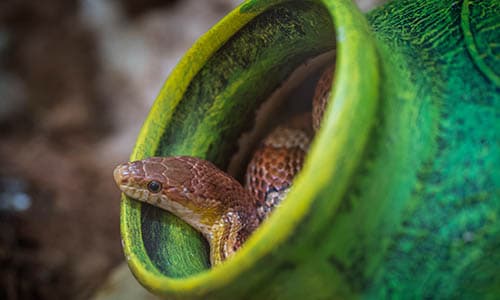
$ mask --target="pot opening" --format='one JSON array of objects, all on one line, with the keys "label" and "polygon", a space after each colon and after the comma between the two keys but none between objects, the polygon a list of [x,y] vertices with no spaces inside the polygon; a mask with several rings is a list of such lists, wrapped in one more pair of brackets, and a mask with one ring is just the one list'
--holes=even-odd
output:
[{"label": "pot opening", "polygon": [[308,59],[304,62],[289,75],[279,88],[274,91],[256,110],[253,123],[254,125],[250,130],[242,132],[238,140],[237,150],[232,156],[226,171],[242,184],[246,169],[254,151],[266,136],[275,128],[281,124],[285,123],[295,116],[312,112],[312,101],[317,83],[322,73],[335,59],[335,51],[332,50]]}]

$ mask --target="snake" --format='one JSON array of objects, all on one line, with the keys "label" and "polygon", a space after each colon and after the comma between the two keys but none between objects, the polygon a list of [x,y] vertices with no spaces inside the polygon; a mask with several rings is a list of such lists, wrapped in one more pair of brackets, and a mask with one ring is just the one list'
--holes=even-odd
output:
[{"label": "snake", "polygon": [[237,180],[208,161],[201,158],[186,156],[152,157],[119,165],[112,171],[115,182],[121,191],[130,198],[149,204],[172,213],[201,233],[208,242],[210,250],[210,262],[212,266],[218,265],[231,256],[240,248],[253,232],[280,204],[292,187],[293,178],[300,172],[315,132],[319,129],[330,93],[333,76],[333,66],[327,66],[322,73],[315,88],[312,103],[312,112],[300,114],[273,129],[261,142],[255,151],[247,167],[244,180],[244,186]]}]

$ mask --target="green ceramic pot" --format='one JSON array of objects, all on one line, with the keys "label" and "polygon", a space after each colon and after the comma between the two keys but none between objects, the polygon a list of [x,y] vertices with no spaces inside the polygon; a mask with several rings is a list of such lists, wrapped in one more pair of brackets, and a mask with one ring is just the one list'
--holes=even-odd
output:
[{"label": "green ceramic pot", "polygon": [[220,266],[209,269],[207,245],[200,234],[170,214],[124,197],[121,208],[121,227],[124,250],[130,267],[139,282],[154,293],[168,299],[212,299],[457,298],[475,299],[500,297],[500,10],[498,1],[454,1],[428,0],[394,1],[364,16],[349,0],[296,1],[257,0],[245,2],[205,34],[186,54],[167,80],[146,120],[131,158],[135,160],[150,156],[189,155],[206,158],[223,169],[227,167],[241,133],[252,124],[255,111],[304,61],[336,48],[336,68],[330,102],[321,128],[314,141],[305,164],[285,202],[255,233],[235,256]]}]

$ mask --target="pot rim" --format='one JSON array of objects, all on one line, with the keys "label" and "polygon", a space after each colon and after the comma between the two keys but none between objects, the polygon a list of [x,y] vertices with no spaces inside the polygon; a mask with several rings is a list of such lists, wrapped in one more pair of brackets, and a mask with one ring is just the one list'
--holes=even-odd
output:
[{"label": "pot rim", "polygon": [[[265,223],[256,230],[245,244],[231,259],[216,267],[185,278],[171,278],[154,269],[154,265],[145,265],[136,253],[137,247],[133,242],[133,231],[126,216],[133,210],[140,210],[140,203],[122,196],[121,215],[121,227],[123,248],[130,268],[140,283],[156,294],[199,295],[213,292],[239,278],[259,260],[268,255],[292,236],[294,230],[303,218],[310,213],[313,203],[321,191],[334,178],[339,187],[335,195],[330,198],[329,208],[333,213],[336,209],[360,159],[373,123],[379,94],[379,75],[377,51],[366,20],[356,6],[349,0],[323,0],[319,1],[327,10],[332,18],[335,29],[337,57],[332,91],[321,127],[314,140],[304,166],[286,200],[286,205],[282,205]],[[199,39],[185,55],[172,72],[160,92],[158,99],[168,92],[170,99],[181,99],[190,82],[210,57],[232,36],[254,18],[272,6],[292,1],[288,0],[262,1],[245,1],[230,13]],[[148,135],[151,130],[161,130],[151,126],[151,121],[161,114],[171,117],[173,111],[159,111],[154,105],[137,139],[137,145],[131,156],[131,160],[143,159],[144,152],[140,145],[148,141]],[[250,12],[246,10],[249,4],[260,4]],[[336,141],[333,145],[332,138]]]}]

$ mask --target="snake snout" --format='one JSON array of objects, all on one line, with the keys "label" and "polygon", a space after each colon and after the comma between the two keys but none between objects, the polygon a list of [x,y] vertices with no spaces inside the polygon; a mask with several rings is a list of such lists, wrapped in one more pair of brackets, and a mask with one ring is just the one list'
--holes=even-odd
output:
[{"label": "snake snout", "polygon": [[142,195],[139,191],[131,181],[132,178],[130,170],[130,163],[119,164],[114,170],[113,173],[114,180],[121,192],[128,196],[136,199],[140,199]]},{"label": "snake snout", "polygon": [[142,178],[144,172],[140,166],[138,166],[137,162],[127,162],[129,163],[124,163],[117,166],[113,171],[113,175],[115,182],[120,188],[124,185],[129,185],[133,183],[135,178]]},{"label": "snake snout", "polygon": [[136,182],[140,182],[142,178],[146,177],[144,167],[144,163],[141,161],[135,161],[133,162],[129,162],[121,164],[116,167],[113,172],[113,176],[116,183],[119,187],[123,185],[130,185]]},{"label": "snake snout", "polygon": [[126,179],[129,174],[127,164],[121,164],[116,167],[115,168],[113,172],[113,177],[115,182],[117,186],[121,189],[121,185],[125,183]]},{"label": "snake snout", "polygon": [[113,172],[113,176],[116,184],[121,191],[128,196],[135,199],[142,201],[147,201],[149,194],[145,185],[146,181],[144,179],[145,176],[144,165],[142,161],[135,161],[121,164],[116,167]]}]

